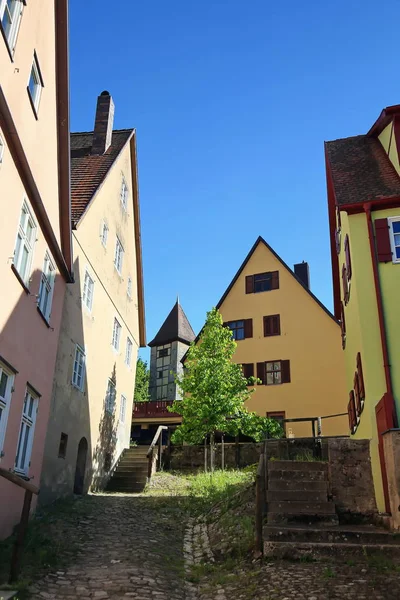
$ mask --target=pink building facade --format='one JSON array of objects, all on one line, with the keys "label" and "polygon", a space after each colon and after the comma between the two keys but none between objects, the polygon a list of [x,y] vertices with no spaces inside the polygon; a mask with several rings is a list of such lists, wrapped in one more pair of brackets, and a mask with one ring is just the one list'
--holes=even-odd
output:
[{"label": "pink building facade", "polygon": [[[41,475],[45,439],[48,422],[59,333],[66,285],[72,282],[71,229],[70,225],[68,75],[67,0],[42,0],[38,2],[24,2],[20,0],[0,0],[0,282],[0,468],[12,471],[39,486]],[[20,518],[24,494],[22,489],[0,476],[0,539],[8,536]]]}]

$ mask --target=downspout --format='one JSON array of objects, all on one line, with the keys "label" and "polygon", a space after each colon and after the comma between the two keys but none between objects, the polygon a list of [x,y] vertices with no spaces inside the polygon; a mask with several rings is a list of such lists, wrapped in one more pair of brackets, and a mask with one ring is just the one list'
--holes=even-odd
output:
[{"label": "downspout", "polygon": [[389,358],[387,339],[383,308],[382,292],[380,282],[377,257],[375,247],[375,237],[371,213],[372,203],[364,203],[363,207],[367,218],[369,241],[373,271],[378,313],[383,360],[383,363],[387,393],[390,399],[395,427],[397,427],[397,414],[394,400]]}]

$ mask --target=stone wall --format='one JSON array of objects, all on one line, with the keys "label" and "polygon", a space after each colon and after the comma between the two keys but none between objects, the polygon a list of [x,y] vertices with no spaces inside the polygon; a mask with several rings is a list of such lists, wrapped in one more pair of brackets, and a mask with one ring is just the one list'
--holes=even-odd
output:
[{"label": "stone wall", "polygon": [[[224,443],[224,462],[226,468],[234,468],[245,467],[258,462],[260,454],[264,444],[252,443]],[[170,455],[169,468],[173,470],[193,471],[204,468],[204,445],[196,445],[188,446],[172,446]],[[215,461],[215,468],[221,468],[222,464],[222,457],[221,444],[216,444]],[[209,445],[207,449],[208,465],[210,457]]]},{"label": "stone wall", "polygon": [[384,449],[388,486],[389,498],[391,513],[391,519],[390,524],[393,529],[398,530],[400,529],[400,429],[392,429],[387,431],[383,435]]}]

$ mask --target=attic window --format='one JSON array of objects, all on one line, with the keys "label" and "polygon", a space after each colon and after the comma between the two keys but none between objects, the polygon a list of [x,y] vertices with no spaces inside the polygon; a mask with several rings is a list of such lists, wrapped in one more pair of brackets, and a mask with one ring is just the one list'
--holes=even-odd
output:
[{"label": "attic window", "polygon": [[268,272],[262,273],[246,276],[245,281],[245,290],[246,294],[263,292],[272,290],[279,289],[279,271],[275,271],[273,272]]}]

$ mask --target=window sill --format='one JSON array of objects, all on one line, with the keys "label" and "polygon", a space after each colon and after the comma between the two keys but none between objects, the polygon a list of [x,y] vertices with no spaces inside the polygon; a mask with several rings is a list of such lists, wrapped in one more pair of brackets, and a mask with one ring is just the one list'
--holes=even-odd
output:
[{"label": "window sill", "polygon": [[4,40],[10,59],[12,63],[14,62],[13,55],[13,53],[11,49],[7,38],[4,30],[0,21],[0,30]]},{"label": "window sill", "polygon": [[38,115],[37,110],[34,103],[30,92],[29,87],[27,87],[27,92],[30,102],[34,115],[36,120],[38,120]]},{"label": "window sill", "polygon": [[45,315],[44,315],[38,305],[37,307],[37,311],[41,318],[44,322],[47,327],[47,328],[51,329],[51,327],[48,320],[46,319]]},{"label": "window sill", "polygon": [[11,267],[11,269],[19,282],[27,295],[30,295],[30,291],[17,270],[14,264],[12,264]]},{"label": "window sill", "polygon": [[72,382],[71,381],[71,386],[76,390],[82,393],[83,393],[84,390]]}]

